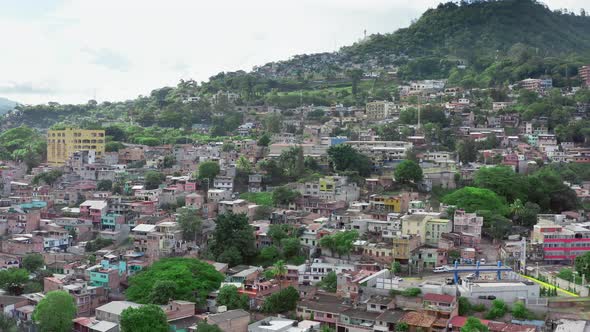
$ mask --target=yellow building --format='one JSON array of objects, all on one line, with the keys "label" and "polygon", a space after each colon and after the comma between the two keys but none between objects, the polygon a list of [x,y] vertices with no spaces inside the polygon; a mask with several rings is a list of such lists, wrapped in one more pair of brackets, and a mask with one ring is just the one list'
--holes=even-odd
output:
[{"label": "yellow building", "polygon": [[372,210],[388,213],[400,213],[402,209],[402,196],[377,195],[373,195],[370,200],[370,205]]},{"label": "yellow building", "polygon": [[[445,223],[444,219],[437,219],[441,215],[437,213],[417,212],[411,215],[406,215],[402,217],[402,234],[407,235],[415,235],[420,236],[421,244],[424,244],[427,240],[432,241],[434,236],[440,236],[438,231],[444,229],[440,227],[436,227],[437,225],[448,224],[448,219]],[[437,235],[433,235],[434,231],[436,231]],[[435,218],[434,222],[429,222]],[[428,223],[432,226],[427,227]],[[436,241],[438,241],[437,237]]]},{"label": "yellow building", "polygon": [[50,165],[64,165],[70,155],[77,151],[87,151],[94,150],[96,153],[96,157],[102,157],[105,151],[105,130],[87,130],[81,129],[67,128],[63,130],[49,130],[47,140],[47,160]]}]

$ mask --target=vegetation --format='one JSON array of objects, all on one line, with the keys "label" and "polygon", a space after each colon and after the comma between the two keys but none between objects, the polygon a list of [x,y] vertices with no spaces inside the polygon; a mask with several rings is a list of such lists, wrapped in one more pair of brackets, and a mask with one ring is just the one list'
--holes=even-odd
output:
[{"label": "vegetation", "polygon": [[176,220],[178,223],[182,231],[183,239],[188,241],[192,240],[196,242],[201,233],[202,221],[198,214],[197,210],[185,207],[179,210]]},{"label": "vegetation", "polygon": [[527,309],[525,305],[522,301],[517,301],[512,307],[512,316],[516,319],[534,319],[534,315]]},{"label": "vegetation", "polygon": [[71,331],[73,323],[72,320],[76,317],[77,307],[73,297],[65,291],[51,291],[38,303],[33,314],[33,319],[38,325],[40,332]]},{"label": "vegetation", "polygon": [[263,312],[272,313],[281,313],[293,310],[296,308],[297,302],[299,299],[299,294],[297,290],[290,286],[286,288],[267,297],[264,302],[261,309]]},{"label": "vegetation", "polygon": [[90,241],[87,242],[85,248],[86,252],[94,252],[100,250],[113,244],[113,240],[111,239],[106,239],[98,237],[97,239]]},{"label": "vegetation", "polygon": [[337,172],[351,172],[360,176],[365,177],[369,176],[371,173],[372,165],[369,158],[355,149],[351,146],[346,144],[332,145],[328,150],[328,156],[333,168]]},{"label": "vegetation", "polygon": [[481,322],[478,318],[474,317],[468,317],[463,327],[462,326],[460,332],[488,332],[489,328]]},{"label": "vegetation", "polygon": [[42,255],[37,253],[33,253],[29,254],[26,254],[22,260],[22,267],[31,273],[35,272],[44,266],[45,263]]},{"label": "vegetation", "polygon": [[209,324],[206,322],[202,321],[197,324],[197,330],[200,332],[224,332],[217,325]]},{"label": "vegetation", "polygon": [[6,291],[10,295],[19,295],[23,293],[23,289],[25,284],[29,281],[29,273],[26,269],[12,268],[0,271],[0,288]]},{"label": "vegetation", "polygon": [[[214,266],[196,259],[188,258],[164,258],[157,261],[151,266],[135,275],[129,278],[129,287],[125,294],[128,300],[144,304],[154,303],[154,290],[161,291],[165,289],[170,298],[181,300],[200,302],[204,300],[208,293],[218,288],[223,279],[223,275],[215,270]],[[169,281],[170,283],[162,284],[163,281]],[[172,287],[173,282],[176,286]]]},{"label": "vegetation", "polygon": [[52,186],[63,174],[64,173],[60,170],[56,169],[57,170],[53,170],[45,172],[35,175],[31,181],[32,184],[39,184],[43,183]]},{"label": "vegetation", "polygon": [[0,313],[0,331],[9,332],[17,332],[17,321],[4,313]]},{"label": "vegetation", "polygon": [[419,296],[422,292],[420,288],[415,287],[413,288],[408,288],[403,291],[402,291],[401,295],[403,296],[410,297],[415,297]]},{"label": "vegetation", "polygon": [[249,224],[247,216],[243,214],[226,213],[218,215],[215,221],[216,225],[212,243],[210,247],[211,252],[217,261],[228,263],[231,267],[248,261],[255,257],[257,253],[255,245],[255,240],[252,228]]},{"label": "vegetation", "polygon": [[337,289],[337,276],[335,272],[331,271],[324,277],[321,282],[317,285],[324,290],[331,293],[335,293]]},{"label": "vegetation", "polygon": [[463,209],[467,212],[475,212],[479,210],[495,211],[498,214],[504,215],[508,213],[508,208],[506,204],[497,194],[490,190],[484,188],[468,187],[464,187],[443,197],[443,202],[457,207]]},{"label": "vegetation", "polygon": [[286,186],[282,186],[275,189],[272,193],[272,200],[275,206],[286,206],[290,204],[295,202],[296,199],[300,197],[300,192],[293,190]]},{"label": "vegetation", "polygon": [[198,178],[202,180],[208,179],[209,183],[209,186],[212,186],[214,178],[220,173],[220,168],[218,163],[214,161],[206,161],[204,162],[199,164],[198,173]]},{"label": "vegetation", "polygon": [[145,189],[150,190],[157,189],[163,183],[165,179],[165,175],[157,171],[149,171],[145,173],[144,185]]},{"label": "vegetation", "polygon": [[218,305],[222,305],[227,306],[227,310],[240,309],[248,310],[250,306],[249,305],[249,299],[247,295],[239,293],[237,287],[232,285],[226,285],[220,288],[219,293],[216,300]]},{"label": "vegetation", "polygon": [[358,232],[354,230],[344,231],[337,232],[333,234],[324,236],[320,240],[320,247],[328,249],[334,254],[338,254],[339,256],[346,255],[350,254],[353,248],[353,244],[358,238]]},{"label": "vegetation", "polygon": [[150,331],[159,332],[167,332],[169,329],[166,316],[161,307],[151,304],[149,305],[145,305],[137,308],[131,307],[122,311],[120,324],[122,332],[146,332]]},{"label": "vegetation", "polygon": [[403,160],[395,169],[394,175],[396,181],[402,183],[406,183],[411,182],[415,183],[419,182],[423,179],[423,175],[421,167],[415,162],[411,160]]},{"label": "vegetation", "polygon": [[273,193],[271,192],[248,192],[240,194],[240,198],[254,203],[258,205],[267,206],[273,206]]},{"label": "vegetation", "polygon": [[500,299],[496,299],[492,301],[492,306],[489,311],[485,316],[486,319],[494,319],[503,317],[508,310],[508,308],[504,301]]}]

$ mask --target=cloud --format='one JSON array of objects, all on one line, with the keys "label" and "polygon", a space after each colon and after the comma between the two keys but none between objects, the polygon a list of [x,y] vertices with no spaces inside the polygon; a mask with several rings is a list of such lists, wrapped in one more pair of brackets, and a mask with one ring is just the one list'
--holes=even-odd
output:
[{"label": "cloud", "polygon": [[44,84],[40,85],[36,83],[30,82],[21,82],[8,81],[4,82],[0,82],[0,93],[5,94],[43,94],[55,92],[49,86]]},{"label": "cloud", "polygon": [[103,48],[101,49],[97,49],[83,48],[81,51],[88,54],[92,57],[91,63],[106,67],[106,68],[119,71],[128,71],[131,66],[130,60],[126,57],[112,50],[107,49]]},{"label": "cloud", "polygon": [[[198,1],[190,0],[126,0],[78,1],[37,0],[43,3],[42,10],[18,10],[19,15],[0,15],[0,31],[4,31],[0,56],[0,78],[6,80],[0,93],[7,97],[27,103],[46,102],[52,100],[64,103],[84,102],[95,97],[99,100],[127,100],[160,87],[174,85],[182,78],[202,81],[222,71],[247,70],[270,61],[284,60],[296,54],[332,51],[359,40],[366,29],[368,33],[386,33],[407,26],[425,10],[437,6],[438,0],[252,0],[248,1],[234,0]],[[548,3],[551,8],[567,7],[578,10],[587,0],[555,0]],[[3,12],[16,13],[4,7],[17,6],[18,0],[3,4]]]}]

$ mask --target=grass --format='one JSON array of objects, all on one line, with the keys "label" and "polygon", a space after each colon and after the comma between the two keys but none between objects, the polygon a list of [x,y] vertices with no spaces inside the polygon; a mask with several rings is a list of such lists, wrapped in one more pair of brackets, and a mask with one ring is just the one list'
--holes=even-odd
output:
[{"label": "grass", "polygon": [[246,192],[248,193],[244,193],[240,194],[240,198],[254,203],[258,205],[273,207],[273,196],[272,192],[262,192],[256,193]]}]

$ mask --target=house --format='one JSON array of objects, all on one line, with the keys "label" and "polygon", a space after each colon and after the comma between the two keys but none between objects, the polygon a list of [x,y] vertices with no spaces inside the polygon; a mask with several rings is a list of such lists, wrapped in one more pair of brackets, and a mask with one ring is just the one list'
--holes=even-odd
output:
[{"label": "house", "polygon": [[112,301],[108,303],[97,308],[95,314],[97,320],[105,321],[120,324],[121,314],[125,309],[132,307],[133,308],[138,308],[142,305],[134,302],[126,301]]},{"label": "house", "polygon": [[248,332],[248,325],[250,321],[250,315],[248,312],[241,309],[236,310],[231,310],[215,314],[207,315],[207,323],[217,325],[222,331],[227,332]]},{"label": "house", "polygon": [[[435,316],[428,315],[424,313],[420,312],[412,311],[408,311],[402,317],[399,322],[407,324],[410,332],[425,331],[433,331],[432,327],[437,319]],[[442,327],[444,332],[446,325]]]},{"label": "house", "polygon": [[256,322],[248,325],[248,332],[306,332],[319,331],[320,327],[320,323],[315,321],[306,320],[302,321],[298,321],[285,318],[275,317],[268,317]]}]

